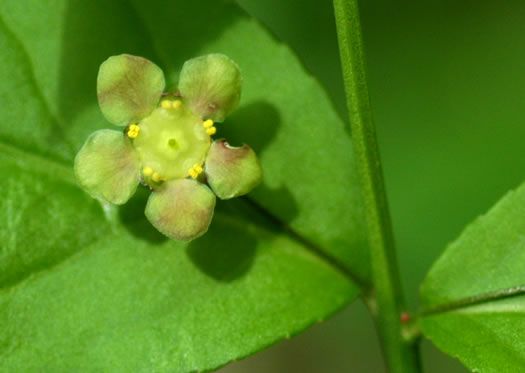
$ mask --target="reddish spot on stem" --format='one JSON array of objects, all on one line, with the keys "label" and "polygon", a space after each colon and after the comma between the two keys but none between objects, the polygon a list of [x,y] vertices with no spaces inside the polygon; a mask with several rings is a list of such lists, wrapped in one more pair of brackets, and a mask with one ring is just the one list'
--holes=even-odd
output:
[{"label": "reddish spot on stem", "polygon": [[412,316],[411,314],[407,312],[403,312],[400,317],[400,320],[402,324],[406,324],[411,320]]}]

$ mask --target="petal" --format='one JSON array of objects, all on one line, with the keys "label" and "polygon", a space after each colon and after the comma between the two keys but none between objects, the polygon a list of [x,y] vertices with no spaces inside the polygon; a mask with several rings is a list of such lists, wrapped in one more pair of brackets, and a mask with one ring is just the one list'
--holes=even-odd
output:
[{"label": "petal", "polygon": [[263,173],[260,164],[255,153],[249,146],[245,145],[241,147],[232,147],[224,140],[219,140],[212,143],[206,161],[204,169],[206,174],[208,183],[219,198],[223,199],[227,199],[246,194],[261,182]]},{"label": "petal", "polygon": [[90,135],[76,157],[74,167],[76,176],[81,186],[92,196],[114,204],[123,204],[133,195],[139,182],[140,160],[138,154],[132,146],[128,138],[121,132],[110,130],[99,130]]},{"label": "petal", "polygon": [[160,232],[169,237],[174,239],[187,241],[198,237],[206,233],[211,222],[216,200],[215,196],[211,190],[205,185],[197,181],[189,179],[181,179],[168,182],[162,187],[154,191],[149,198],[145,211],[145,214],[148,219]]},{"label": "petal", "polygon": [[184,101],[193,111],[204,119],[211,119],[217,122],[222,122],[228,113],[229,113],[238,105],[240,98],[242,78],[238,66],[231,59],[224,55],[220,54],[210,54],[186,61],[180,74],[179,89]]},{"label": "petal", "polygon": [[116,56],[112,56],[102,63],[99,70],[97,81],[97,92],[99,104],[103,114],[109,122],[118,125],[124,125],[141,120],[153,111],[158,103],[165,86],[165,79],[162,70],[152,62],[141,57],[123,54]]}]

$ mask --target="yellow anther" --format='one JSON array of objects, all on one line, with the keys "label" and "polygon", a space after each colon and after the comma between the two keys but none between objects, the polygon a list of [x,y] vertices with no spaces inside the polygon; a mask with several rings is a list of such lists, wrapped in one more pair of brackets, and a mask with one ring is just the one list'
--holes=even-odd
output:
[{"label": "yellow anther", "polygon": [[190,176],[194,179],[198,178],[198,176],[202,173],[203,169],[202,168],[199,164],[195,164],[188,172]]},{"label": "yellow anther", "polygon": [[176,100],[172,102],[172,105],[173,109],[179,109],[181,107],[182,103],[180,100]]},{"label": "yellow anther", "polygon": [[208,127],[206,131],[209,136],[210,134],[210,136],[215,134],[217,130],[216,131],[216,127],[210,127],[209,129]]},{"label": "yellow anther", "polygon": [[161,181],[161,177],[159,173],[158,172],[154,172],[151,177],[152,180],[157,183]]},{"label": "yellow anther", "polygon": [[161,103],[161,107],[165,109],[169,109],[172,108],[172,104],[173,105],[171,100],[162,100]]},{"label": "yellow anther", "polygon": [[152,175],[153,173],[153,169],[150,167],[145,167],[143,170],[143,175],[148,177]]},{"label": "yellow anther", "polygon": [[213,120],[209,119],[203,122],[203,126],[206,128],[208,128],[212,127],[214,123]]},{"label": "yellow anther", "polygon": [[127,135],[131,138],[135,138],[139,135],[140,131],[140,127],[139,126],[135,124],[131,124],[128,129]]},{"label": "yellow anther", "polygon": [[195,164],[193,167],[194,170],[199,174],[201,174],[203,170],[203,169],[199,164]]}]

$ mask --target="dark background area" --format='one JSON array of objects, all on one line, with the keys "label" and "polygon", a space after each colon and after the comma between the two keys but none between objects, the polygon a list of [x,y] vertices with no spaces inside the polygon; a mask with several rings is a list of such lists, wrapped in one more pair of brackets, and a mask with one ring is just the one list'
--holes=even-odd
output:
[{"label": "dark background area", "polygon": [[[468,223],[484,212],[509,190],[519,185],[525,178],[525,34],[525,2],[518,0],[503,1],[433,0],[422,2],[414,0],[361,0],[361,16],[367,56],[370,91],[376,122],[405,293],[412,311],[418,310],[418,287],[432,263],[449,243],[457,237]],[[362,303],[356,302],[329,320],[288,341],[283,342],[255,356],[223,368],[222,373],[359,372],[382,372],[384,367],[372,321]],[[345,118],[344,96],[331,2],[311,0],[237,0],[245,9],[259,19],[279,38],[294,48],[308,70],[322,82],[341,115]],[[442,354],[426,340],[422,345],[423,365],[427,373],[457,373],[468,371],[455,360]]]}]

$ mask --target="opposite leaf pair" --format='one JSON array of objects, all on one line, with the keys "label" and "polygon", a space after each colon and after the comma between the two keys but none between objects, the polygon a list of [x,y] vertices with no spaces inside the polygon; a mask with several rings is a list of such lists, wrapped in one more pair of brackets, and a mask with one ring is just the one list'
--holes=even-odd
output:
[{"label": "opposite leaf pair", "polygon": [[110,57],[100,67],[97,83],[99,105],[106,119],[116,125],[125,126],[125,131],[101,130],[92,133],[77,155],[75,161],[75,173],[82,187],[94,197],[115,204],[124,204],[132,196],[140,181],[152,189],[145,211],[146,217],[160,232],[171,238],[182,240],[191,240],[205,233],[212,219],[216,197],[226,199],[246,194],[262,180],[262,170],[254,151],[246,145],[237,148],[229,146],[224,140],[211,141],[211,136],[216,133],[215,122],[222,122],[227,114],[235,108],[240,99],[241,77],[237,65],[226,56],[217,53],[188,60],[182,68],[177,92],[172,95],[164,94],[165,81],[162,69],[143,57],[124,55]]}]

